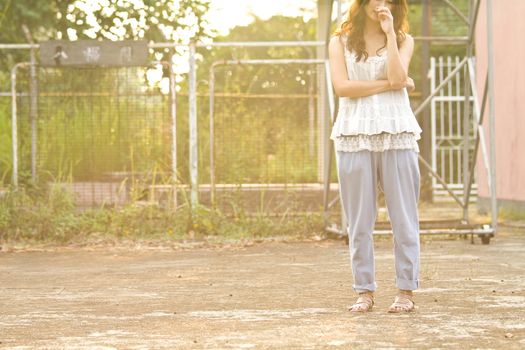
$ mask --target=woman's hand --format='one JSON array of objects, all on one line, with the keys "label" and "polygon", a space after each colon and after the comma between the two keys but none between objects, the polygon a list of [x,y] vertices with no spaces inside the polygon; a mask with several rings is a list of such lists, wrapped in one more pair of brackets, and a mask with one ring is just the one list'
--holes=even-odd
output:
[{"label": "woman's hand", "polygon": [[408,77],[406,83],[407,92],[411,92],[415,90],[415,84],[412,78]]},{"label": "woman's hand", "polygon": [[384,6],[380,6],[375,9],[376,12],[380,21],[381,28],[384,32],[386,34],[395,34],[394,29],[393,20],[393,16],[389,8]]},{"label": "woman's hand", "polygon": [[408,76],[406,81],[402,83],[390,84],[390,88],[393,90],[399,90],[405,88],[407,88],[407,92],[411,92],[415,90],[415,84],[412,78],[409,77]]}]

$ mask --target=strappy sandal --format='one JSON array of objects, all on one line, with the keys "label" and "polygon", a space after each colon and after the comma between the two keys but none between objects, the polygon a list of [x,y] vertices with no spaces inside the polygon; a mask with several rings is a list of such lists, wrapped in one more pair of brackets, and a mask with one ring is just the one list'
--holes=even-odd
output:
[{"label": "strappy sandal", "polygon": [[389,313],[393,313],[410,312],[415,310],[415,303],[412,299],[412,298],[405,295],[397,295],[394,301],[391,305],[388,310]]},{"label": "strappy sandal", "polygon": [[371,311],[374,304],[374,301],[373,296],[369,293],[359,293],[359,295],[360,295],[355,303],[349,307],[348,308],[349,311],[354,312],[364,312]]}]

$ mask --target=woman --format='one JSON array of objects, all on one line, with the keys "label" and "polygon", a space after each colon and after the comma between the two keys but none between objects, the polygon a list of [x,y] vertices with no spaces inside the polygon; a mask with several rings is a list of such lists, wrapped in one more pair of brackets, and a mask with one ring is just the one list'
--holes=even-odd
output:
[{"label": "woman", "polygon": [[413,291],[419,287],[419,260],[420,250],[418,208],[420,174],[418,164],[418,140],[422,131],[410,107],[407,90],[414,90],[413,80],[407,75],[415,41],[408,33],[406,0],[355,0],[349,10],[347,17],[330,41],[329,54],[333,86],[339,98],[339,108],[337,118],[332,130],[331,139],[335,141],[340,196],[345,214],[348,220],[349,249],[354,281],[353,288],[359,295],[357,301],[350,307],[349,311],[371,311],[374,304],[374,293],[376,289],[373,242],[373,231],[377,213],[376,203],[378,182],[384,194],[393,231],[396,274],[395,283],[399,290],[388,312],[402,312],[414,310]]}]

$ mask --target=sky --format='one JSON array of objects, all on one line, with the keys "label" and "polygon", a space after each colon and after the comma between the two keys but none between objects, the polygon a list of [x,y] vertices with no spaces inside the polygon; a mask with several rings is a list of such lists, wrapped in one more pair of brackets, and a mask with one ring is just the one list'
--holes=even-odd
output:
[{"label": "sky", "polygon": [[245,26],[252,22],[254,14],[263,19],[267,19],[274,15],[297,16],[303,16],[306,20],[316,15],[316,0],[211,0],[210,20],[213,27],[217,29],[221,35],[227,34],[229,30],[235,26]]}]

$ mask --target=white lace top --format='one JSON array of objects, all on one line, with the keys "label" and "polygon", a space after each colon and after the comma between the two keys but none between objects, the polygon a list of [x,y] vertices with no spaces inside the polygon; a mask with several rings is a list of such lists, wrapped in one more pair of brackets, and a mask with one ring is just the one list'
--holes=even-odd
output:
[{"label": "white lace top", "polygon": [[[360,98],[339,97],[339,110],[330,137],[335,142],[336,150],[352,152],[367,149],[373,151],[383,151],[389,149],[403,149],[410,148],[420,152],[417,143],[422,131],[411,108],[406,88],[398,90],[392,90]],[[363,57],[358,63],[354,52],[350,52],[345,45],[344,52],[348,76],[350,80],[378,80],[387,79],[387,54],[385,49],[381,55],[375,56],[369,56],[365,62]]]},{"label": "white lace top", "polygon": [[368,150],[376,152],[380,152],[392,149],[412,149],[419,153],[419,148],[415,133],[404,132],[396,134],[387,133],[383,132],[383,133],[372,135],[358,134],[360,135],[344,136],[338,137],[335,141],[336,151],[354,152],[362,150]]}]

